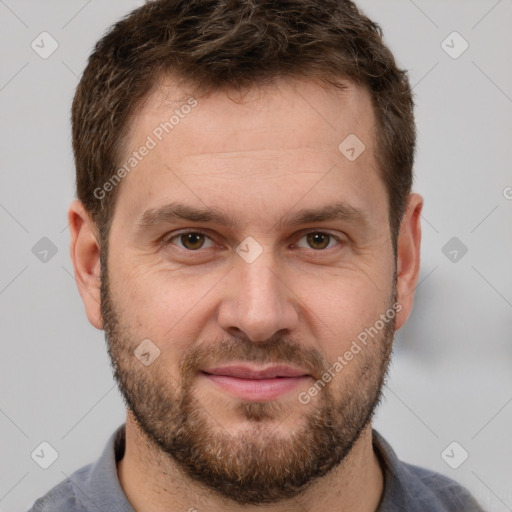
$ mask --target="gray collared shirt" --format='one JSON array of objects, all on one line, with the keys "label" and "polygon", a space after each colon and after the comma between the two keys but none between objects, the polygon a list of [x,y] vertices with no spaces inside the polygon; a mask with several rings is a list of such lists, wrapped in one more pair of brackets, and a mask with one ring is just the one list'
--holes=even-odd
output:
[{"label": "gray collared shirt", "polygon": [[[377,431],[373,429],[373,446],[384,470],[385,478],[384,492],[377,512],[485,512],[467,490],[451,479],[429,470],[408,464],[400,461],[391,447]],[[36,501],[29,512],[135,512],[123,491],[118,478],[116,462],[124,456],[125,442],[125,423],[111,435],[101,456],[97,461],[78,470]]]}]

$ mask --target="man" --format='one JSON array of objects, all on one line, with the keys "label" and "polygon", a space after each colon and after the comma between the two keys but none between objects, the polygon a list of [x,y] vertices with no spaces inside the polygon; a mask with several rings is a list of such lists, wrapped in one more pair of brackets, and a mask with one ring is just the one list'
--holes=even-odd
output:
[{"label": "man", "polygon": [[78,285],[90,323],[105,332],[115,376],[127,406],[126,424],[116,429],[98,462],[79,470],[34,504],[32,511],[316,511],[482,511],[467,491],[444,476],[400,462],[389,445],[370,425],[388,368],[394,335],[410,314],[419,270],[421,197],[411,192],[415,131],[409,82],[382,41],[380,29],[348,1],[162,0],[146,4],[115,25],[96,46],[78,87],[73,105],[73,142],[77,172],[77,198],[70,207],[71,253]]}]

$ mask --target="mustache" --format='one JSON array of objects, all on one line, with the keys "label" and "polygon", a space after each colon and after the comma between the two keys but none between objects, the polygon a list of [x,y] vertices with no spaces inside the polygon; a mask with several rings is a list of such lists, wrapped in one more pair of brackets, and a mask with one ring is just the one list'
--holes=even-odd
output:
[{"label": "mustache", "polygon": [[264,342],[254,342],[245,337],[237,337],[229,339],[225,339],[215,343],[204,343],[194,346],[183,354],[180,360],[179,367],[180,375],[184,383],[190,381],[198,371],[209,366],[239,361],[262,364],[291,364],[305,370],[314,377],[318,378],[330,367],[328,363],[318,350],[312,347],[304,347],[288,338],[275,336]]}]

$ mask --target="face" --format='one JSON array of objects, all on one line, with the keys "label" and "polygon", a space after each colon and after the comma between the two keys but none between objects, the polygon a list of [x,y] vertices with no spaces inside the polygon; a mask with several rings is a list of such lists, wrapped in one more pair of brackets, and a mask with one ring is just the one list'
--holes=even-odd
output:
[{"label": "face", "polygon": [[[132,120],[129,142],[130,151],[154,144],[123,179],[110,233],[108,257],[102,253],[101,312],[115,374],[125,401],[145,437],[188,476],[238,503],[270,503],[294,496],[342,462],[370,420],[378,400],[388,364],[395,327],[395,263],[389,231],[387,194],[375,162],[374,117],[368,92],[351,85],[343,92],[325,89],[310,81],[295,81],[249,91],[242,99],[219,92],[195,100],[185,109],[188,97],[170,83],[153,92]],[[361,146],[338,147],[352,133],[366,146],[355,160]],[[179,111],[167,132],[162,125]]]}]

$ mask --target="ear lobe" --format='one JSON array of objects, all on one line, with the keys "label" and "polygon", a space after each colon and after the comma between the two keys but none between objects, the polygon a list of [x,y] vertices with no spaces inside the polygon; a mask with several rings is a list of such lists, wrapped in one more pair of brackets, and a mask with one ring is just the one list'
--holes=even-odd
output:
[{"label": "ear lobe", "polygon": [[100,305],[100,273],[101,269],[100,260],[100,247],[99,238],[96,226],[80,200],[74,200],[69,207],[68,218],[71,233],[70,254],[73,263],[75,279],[86,310],[89,322],[100,331],[103,327]]},{"label": "ear lobe", "polygon": [[397,314],[395,327],[397,331],[404,325],[412,310],[414,298],[414,292],[418,281],[420,264],[421,230],[421,224],[420,220],[423,203],[423,198],[419,195],[414,193],[409,196],[407,209],[403,217],[398,238],[397,255],[397,300],[402,307],[401,311]]}]

